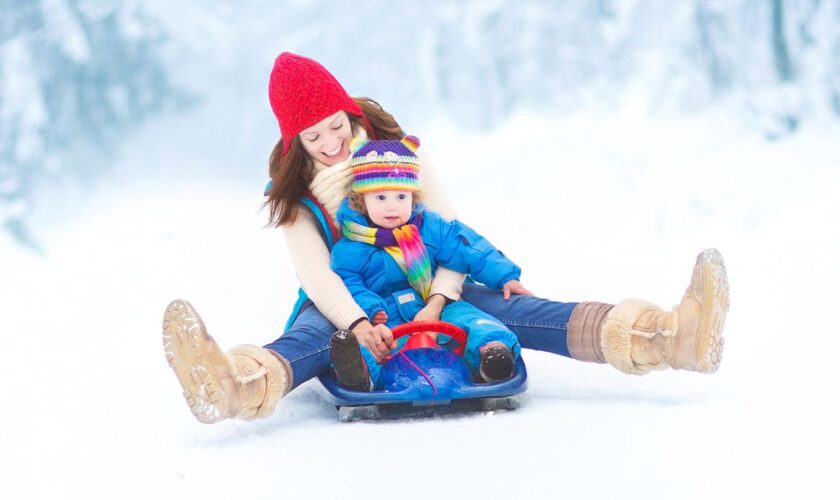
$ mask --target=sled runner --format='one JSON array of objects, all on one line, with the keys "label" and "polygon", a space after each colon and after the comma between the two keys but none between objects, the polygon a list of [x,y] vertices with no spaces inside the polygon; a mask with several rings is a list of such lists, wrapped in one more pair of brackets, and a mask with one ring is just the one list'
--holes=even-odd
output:
[{"label": "sled runner", "polygon": [[[322,397],[338,408],[338,419],[343,422],[367,419],[381,419],[430,416],[456,412],[507,410],[516,409],[519,405],[515,395],[525,391],[527,387],[527,373],[521,357],[517,360],[513,377],[501,383],[491,384],[477,382],[463,359],[467,336],[465,331],[452,324],[438,321],[409,322],[392,329],[395,339],[411,336],[397,354],[391,355],[382,368],[383,389],[369,392],[353,391],[340,386],[331,370],[318,377],[323,387]],[[440,345],[424,331],[447,335],[453,339],[445,346]],[[449,344],[458,344],[454,349],[447,348]]]}]

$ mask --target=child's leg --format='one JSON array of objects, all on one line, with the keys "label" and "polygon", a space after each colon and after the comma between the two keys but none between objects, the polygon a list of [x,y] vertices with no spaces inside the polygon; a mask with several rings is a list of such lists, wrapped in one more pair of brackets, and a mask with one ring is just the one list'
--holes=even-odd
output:
[{"label": "child's leg", "polygon": [[360,346],[363,357],[368,369],[372,384],[372,390],[381,389],[382,385],[381,383],[382,367],[376,360],[370,351],[365,346]]},{"label": "child's leg", "polygon": [[514,355],[514,359],[518,359],[521,348],[515,334],[498,320],[468,303],[460,301],[446,306],[442,312],[440,320],[455,324],[468,332],[468,338],[464,357],[469,367],[477,373],[479,368],[481,347],[492,342],[499,342],[508,348]]}]

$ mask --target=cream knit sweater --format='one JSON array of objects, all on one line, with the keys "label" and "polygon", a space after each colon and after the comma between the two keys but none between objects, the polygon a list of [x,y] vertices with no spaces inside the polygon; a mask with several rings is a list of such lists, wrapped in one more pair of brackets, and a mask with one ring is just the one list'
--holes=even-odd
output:
[{"label": "cream knit sweater", "polygon": [[[308,210],[301,210],[297,220],[283,227],[287,247],[303,289],[322,314],[338,328],[346,329],[355,321],[366,316],[340,278],[330,267],[330,252],[322,240],[318,223]],[[349,193],[352,182],[352,175],[349,157],[344,161],[330,167],[313,160],[315,175],[309,189],[329,213],[335,224],[338,209],[342,200]],[[417,152],[422,166],[420,174],[424,204],[430,210],[438,213],[448,220],[455,219],[455,212],[429,160],[422,152]],[[436,271],[431,290],[432,295],[438,293],[452,300],[459,300],[464,278],[463,274],[439,267]]]}]

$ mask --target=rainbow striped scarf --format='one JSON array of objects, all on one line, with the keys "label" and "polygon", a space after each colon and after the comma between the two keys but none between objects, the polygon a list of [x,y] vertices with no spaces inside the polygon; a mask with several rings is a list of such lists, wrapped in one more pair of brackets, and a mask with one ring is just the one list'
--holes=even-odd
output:
[{"label": "rainbow striped scarf", "polygon": [[412,219],[412,223],[406,224],[392,230],[381,228],[374,228],[349,221],[344,222],[343,232],[344,236],[351,240],[373,245],[384,249],[396,262],[406,276],[409,283],[421,296],[424,302],[428,299],[431,288],[432,276],[430,258],[420,235],[418,226],[422,226],[422,215],[418,214]]}]

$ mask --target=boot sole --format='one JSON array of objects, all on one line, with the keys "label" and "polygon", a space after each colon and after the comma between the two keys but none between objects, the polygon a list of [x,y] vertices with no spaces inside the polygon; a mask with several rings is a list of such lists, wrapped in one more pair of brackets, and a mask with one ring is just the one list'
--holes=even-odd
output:
[{"label": "boot sole", "polygon": [[487,382],[493,384],[502,382],[512,377],[515,370],[515,361],[512,352],[505,346],[492,346],[485,349],[480,356],[479,372],[482,378]]},{"label": "boot sole", "polygon": [[185,300],[174,300],[166,309],[163,322],[163,345],[166,358],[182,387],[184,396],[192,413],[200,422],[208,424],[217,422],[226,418],[228,414],[228,399],[223,389],[218,370],[214,369],[209,353],[218,347],[208,334],[202,320],[192,306]]},{"label": "boot sole", "polygon": [[719,368],[724,347],[722,332],[726,315],[729,308],[729,288],[726,270],[722,257],[719,251],[715,249],[708,249],[698,256],[698,261],[702,261],[703,291],[703,298],[699,329],[695,346],[697,365],[693,370],[705,373],[713,373]]},{"label": "boot sole", "polygon": [[330,356],[339,385],[352,390],[366,392],[371,390],[369,374],[357,340],[352,334],[345,337],[341,337],[334,333],[330,340]]}]

